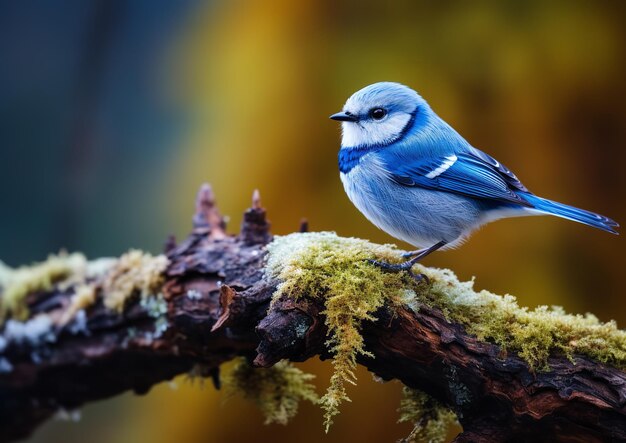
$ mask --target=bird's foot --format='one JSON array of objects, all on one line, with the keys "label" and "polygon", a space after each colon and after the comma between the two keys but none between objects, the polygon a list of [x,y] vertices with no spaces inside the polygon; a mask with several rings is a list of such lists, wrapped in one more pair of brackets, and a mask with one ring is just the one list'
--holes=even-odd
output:
[{"label": "bird's foot", "polygon": [[406,270],[410,270],[413,264],[411,260],[396,264],[386,262],[377,260],[370,259],[368,262],[387,271],[394,272],[398,272]]},{"label": "bird's foot", "polygon": [[429,278],[424,274],[420,273],[416,273],[412,271],[412,267],[416,262],[416,260],[409,260],[398,264],[394,264],[376,260],[370,259],[369,262],[374,265],[386,271],[393,272],[400,272],[405,271],[413,278],[418,282],[425,281],[426,283],[430,283]]}]

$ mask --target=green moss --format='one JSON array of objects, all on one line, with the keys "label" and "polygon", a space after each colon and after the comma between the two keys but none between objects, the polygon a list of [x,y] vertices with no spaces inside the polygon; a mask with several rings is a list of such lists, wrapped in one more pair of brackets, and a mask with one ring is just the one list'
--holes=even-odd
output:
[{"label": "green moss", "polygon": [[581,354],[620,368],[626,368],[626,332],[618,329],[614,322],[602,323],[592,315],[567,315],[561,308],[541,306],[533,310],[518,306],[515,298],[509,295],[501,296],[484,291],[474,292],[473,282],[460,282],[450,270],[426,268],[417,265],[416,270],[427,275],[432,283],[419,285],[405,273],[387,273],[366,261],[373,258],[392,262],[400,260],[400,251],[390,245],[376,245],[361,239],[339,237],[332,232],[294,234],[277,238],[268,247],[269,253],[267,267],[268,276],[280,280],[275,299],[281,296],[323,298],[326,308],[324,312],[329,332],[328,346],[334,354],[333,362],[334,372],[328,389],[320,402],[325,411],[325,425],[327,430],[343,401],[348,400],[344,384],[355,382],[354,371],[358,355],[371,356],[364,347],[359,328],[363,320],[372,320],[374,312],[385,303],[396,305],[403,304],[416,311],[421,304],[435,306],[442,310],[449,320],[463,324],[469,332],[484,340],[496,343],[506,351],[516,352],[534,369],[546,369],[549,355],[561,353],[571,358],[575,354]]},{"label": "green moss", "polygon": [[566,314],[562,308],[557,306],[540,306],[532,310],[520,306],[512,295],[499,296],[486,291],[477,292],[473,290],[473,282],[459,282],[456,276],[449,270],[443,270],[424,268],[424,272],[433,280],[431,290],[425,293],[428,302],[443,309],[450,319],[464,324],[467,330],[481,339],[497,343],[506,351],[513,351],[526,360],[533,369],[548,369],[547,363],[549,355],[562,354],[570,358],[575,354],[585,355],[593,359],[622,369],[626,368],[626,331],[618,329],[614,321],[602,323],[593,314],[577,315]]},{"label": "green moss", "polygon": [[92,284],[78,284],[75,289],[69,305],[61,317],[59,322],[61,325],[65,325],[71,321],[79,311],[87,308],[95,303],[96,297],[96,287]]},{"label": "green moss", "polygon": [[154,256],[138,250],[130,250],[116,261],[108,272],[102,284],[104,303],[107,308],[122,312],[128,299],[134,294],[138,294],[142,299],[158,293],[163,282],[163,274],[168,264],[168,260],[164,255]]},{"label": "green moss", "polygon": [[457,422],[456,415],[450,410],[434,399],[421,391],[403,387],[403,397],[401,401],[399,410],[400,416],[399,422],[410,422],[415,425],[409,436],[401,441],[403,443],[422,442],[437,443],[443,443],[446,439],[449,427]]},{"label": "green moss", "polygon": [[143,300],[148,296],[158,294],[168,262],[165,256],[155,256],[136,250],[132,250],[117,259],[105,258],[88,262],[81,253],[52,255],[46,261],[32,265],[13,269],[0,262],[0,322],[8,316],[24,321],[29,315],[26,299],[26,295],[39,291],[50,291],[56,284],[62,291],[73,286],[75,293],[71,300],[70,305],[60,318],[59,323],[63,325],[68,323],[77,312],[88,307],[95,302],[98,290],[101,286],[105,305],[111,309],[121,311],[129,297],[137,292]]},{"label": "green moss", "polygon": [[315,376],[305,373],[286,361],[282,361],[270,368],[254,368],[243,358],[238,358],[232,371],[225,379],[224,383],[228,398],[240,394],[246,398],[255,402],[262,412],[265,418],[265,424],[276,423],[284,425],[297,414],[299,403],[304,400],[317,404],[318,398],[314,387],[310,382]]},{"label": "green moss", "polygon": [[327,431],[332,422],[333,416],[339,413],[339,405],[348,399],[345,383],[355,384],[356,359],[360,355],[373,357],[365,348],[360,331],[361,323],[365,320],[375,320],[373,313],[386,302],[398,304],[405,298],[407,289],[418,286],[406,273],[394,273],[382,272],[366,260],[373,258],[390,261],[398,261],[398,252],[394,247],[377,245],[356,238],[341,238],[332,233],[315,233],[295,234],[277,238],[268,246],[269,252],[267,270],[270,276],[281,280],[274,299],[284,295],[295,298],[304,296],[325,299],[325,316],[329,334],[327,345],[334,356],[332,363],[334,370],[327,392],[321,399],[320,403],[325,412],[324,421]]},{"label": "green moss", "polygon": [[46,261],[29,266],[12,269],[0,262],[0,289],[2,295],[0,299],[0,321],[10,316],[18,320],[25,320],[29,314],[26,302],[26,296],[30,293],[52,289],[53,284],[69,277],[75,273],[85,273],[86,261],[84,255],[77,253],[67,255],[62,253],[58,255],[50,255]]}]

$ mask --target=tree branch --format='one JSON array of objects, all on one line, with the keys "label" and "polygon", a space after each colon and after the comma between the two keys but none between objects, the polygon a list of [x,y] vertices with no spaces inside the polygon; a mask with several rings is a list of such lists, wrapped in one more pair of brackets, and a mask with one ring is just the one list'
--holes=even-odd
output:
[{"label": "tree branch", "polygon": [[[59,321],[70,308],[81,284],[55,284],[51,288],[31,291],[25,298],[30,318],[20,326],[31,330],[19,335],[6,322],[0,341],[0,439],[7,441],[28,436],[36,426],[62,408],[72,410],[84,404],[131,390],[143,395],[155,384],[191,370],[212,377],[219,387],[219,364],[244,355],[261,367],[270,367],[282,359],[301,362],[319,354],[322,359],[331,357],[325,345],[327,338],[323,300],[304,297],[294,299],[283,296],[269,305],[279,282],[265,276],[265,245],[272,239],[264,210],[256,191],[252,207],[246,211],[239,236],[229,236],[207,184],[199,192],[192,234],[178,246],[171,238],[165,247],[168,263],[162,275],[163,312],[156,310],[135,293],[120,312],[105,305],[107,272],[86,279],[96,290],[95,302],[68,322]],[[398,379],[407,386],[422,390],[456,412],[464,431],[455,441],[489,442],[500,441],[626,441],[626,373],[577,354],[571,360],[558,354],[549,358],[549,370],[534,372],[522,358],[469,334],[461,324],[448,321],[438,307],[420,306],[418,313],[408,307],[384,306],[375,313],[376,320],[361,324],[366,349],[375,357],[360,356],[358,362],[385,380]],[[48,329],[35,329],[48,317]]]}]

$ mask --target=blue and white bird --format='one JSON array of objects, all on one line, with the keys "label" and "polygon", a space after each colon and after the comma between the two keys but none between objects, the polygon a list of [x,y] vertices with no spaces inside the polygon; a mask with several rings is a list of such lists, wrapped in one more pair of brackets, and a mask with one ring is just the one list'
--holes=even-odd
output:
[{"label": "blue and white bird", "polygon": [[410,259],[398,265],[374,262],[390,270],[410,270],[415,263],[435,250],[455,247],[461,244],[481,225],[501,218],[535,215],[553,215],[585,224],[617,235],[619,224],[604,216],[539,197],[530,192],[510,170],[490,156],[472,146],[432,110],[427,102],[415,91],[399,83],[381,82],[360,89],[348,99],[341,111],[329,117],[342,123],[342,138],[339,160],[340,175],[346,192],[353,204],[376,226],[394,237],[422,249],[405,254]]}]

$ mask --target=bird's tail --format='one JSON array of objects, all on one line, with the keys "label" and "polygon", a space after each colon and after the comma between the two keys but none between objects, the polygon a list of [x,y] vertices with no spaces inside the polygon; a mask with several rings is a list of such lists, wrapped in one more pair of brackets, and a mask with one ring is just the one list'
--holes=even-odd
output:
[{"label": "bird's tail", "polygon": [[564,204],[532,195],[526,194],[523,198],[534,206],[534,209],[541,213],[553,215],[588,225],[614,234],[618,234],[617,229],[620,225],[613,220],[607,217],[588,211]]}]

